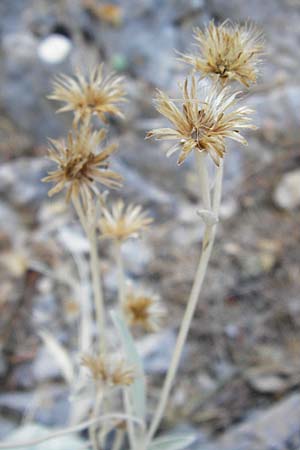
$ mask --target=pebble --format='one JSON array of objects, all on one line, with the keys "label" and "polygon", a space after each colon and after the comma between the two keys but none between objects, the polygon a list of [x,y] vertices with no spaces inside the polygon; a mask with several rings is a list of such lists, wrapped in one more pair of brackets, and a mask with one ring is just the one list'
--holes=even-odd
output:
[{"label": "pebble", "polygon": [[44,62],[48,64],[58,64],[65,60],[69,54],[72,48],[72,42],[65,36],[58,34],[54,34],[47,37],[41,41],[37,49],[38,57]]},{"label": "pebble", "polygon": [[279,182],[274,192],[273,197],[274,203],[279,207],[285,210],[291,211],[300,205],[300,170],[298,169],[284,174]]}]

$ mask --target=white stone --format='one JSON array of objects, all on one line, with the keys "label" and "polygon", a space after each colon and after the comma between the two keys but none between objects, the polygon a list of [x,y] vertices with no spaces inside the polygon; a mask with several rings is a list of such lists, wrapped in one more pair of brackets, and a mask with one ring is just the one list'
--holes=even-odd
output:
[{"label": "white stone", "polygon": [[71,40],[62,35],[58,34],[54,34],[47,37],[43,40],[40,43],[37,50],[39,58],[43,61],[49,64],[56,64],[60,63],[67,57],[71,50],[72,46]]},{"label": "white stone", "polygon": [[295,208],[300,205],[300,170],[294,170],[296,171],[289,172],[282,177],[274,192],[273,197],[275,204],[281,208],[288,210],[291,210]]}]

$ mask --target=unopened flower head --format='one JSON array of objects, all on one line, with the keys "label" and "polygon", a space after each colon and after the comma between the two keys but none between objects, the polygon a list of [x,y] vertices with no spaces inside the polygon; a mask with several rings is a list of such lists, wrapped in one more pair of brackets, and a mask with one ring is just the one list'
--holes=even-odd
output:
[{"label": "unopened flower head", "polygon": [[75,78],[64,75],[59,76],[53,84],[53,93],[49,97],[50,99],[64,102],[66,105],[59,109],[58,112],[73,111],[75,124],[80,120],[89,119],[92,115],[96,115],[104,122],[106,122],[105,114],[111,114],[116,116],[123,117],[123,115],[119,108],[118,104],[125,101],[125,91],[123,85],[123,78],[113,74],[103,75],[103,63],[92,71],[87,78],[78,71]]},{"label": "unopened flower head", "polygon": [[87,368],[95,382],[99,382],[105,387],[109,388],[119,386],[127,386],[131,385],[136,377],[135,371],[133,367],[127,364],[127,363],[124,359],[117,356],[107,356],[101,355],[97,357],[90,355],[84,355],[81,361],[83,366]]},{"label": "unopened flower head", "polygon": [[190,87],[188,78],[184,81],[183,90],[182,110],[179,109],[173,100],[168,97],[169,96],[159,90],[156,101],[157,110],[171,122],[173,128],[161,128],[152,130],[147,134],[147,138],[154,137],[159,140],[172,140],[176,141],[175,145],[167,152],[167,156],[169,156],[179,149],[181,151],[178,160],[178,165],[182,164],[192,151],[207,152],[212,158],[216,165],[219,165],[221,159],[224,155],[226,151],[225,139],[228,138],[239,142],[243,144],[247,144],[245,138],[240,134],[239,129],[246,128],[256,129],[250,122],[249,114],[253,111],[244,107],[236,107],[238,92],[232,93],[228,87],[222,87],[215,83],[209,87],[203,87],[200,99],[198,99],[198,91],[195,77],[191,76]]},{"label": "unopened flower head", "polygon": [[123,201],[119,200],[111,207],[111,211],[107,208],[102,208],[103,215],[99,221],[99,227],[103,238],[109,238],[121,242],[126,240],[131,237],[137,237],[141,231],[143,231],[153,220],[148,216],[147,212],[143,211],[141,206],[130,204],[126,207]]},{"label": "unopened flower head", "polygon": [[96,183],[112,188],[120,187],[122,178],[116,173],[108,169],[108,157],[117,149],[115,144],[109,145],[97,152],[98,147],[105,137],[106,132],[103,128],[98,132],[92,132],[89,126],[82,126],[69,133],[66,143],[65,141],[50,140],[49,158],[58,165],[56,170],[50,172],[42,181],[55,183],[55,186],[48,192],[50,197],[67,187],[67,202],[72,198],[80,196],[85,206],[90,199],[93,192],[98,193]]},{"label": "unopened flower head", "polygon": [[125,318],[131,327],[138,327],[150,332],[157,331],[161,325],[161,321],[165,315],[165,310],[161,304],[157,296],[147,292],[130,288],[126,296],[122,307]]},{"label": "unopened flower head", "polygon": [[190,54],[182,54],[180,59],[185,62],[193,66],[195,70],[200,72],[204,77],[208,75],[216,76],[224,83],[231,80],[235,80],[248,87],[251,84],[256,82],[257,76],[257,69],[263,49],[262,35],[253,25],[249,24],[242,26],[235,24],[231,24],[228,20],[217,27],[212,20],[207,28],[203,31],[199,28],[195,29],[194,35],[198,52],[196,55]]}]

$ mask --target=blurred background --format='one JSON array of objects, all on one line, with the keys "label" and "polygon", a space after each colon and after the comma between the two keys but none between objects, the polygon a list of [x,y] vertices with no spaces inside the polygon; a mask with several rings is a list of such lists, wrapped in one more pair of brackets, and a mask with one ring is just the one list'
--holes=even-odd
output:
[{"label": "blurred background", "polygon": [[[63,196],[48,200],[48,187],[40,181],[51,167],[46,157],[47,137],[57,138],[65,135],[72,120],[71,114],[55,115],[56,104],[47,100],[53,77],[60,73],[72,74],[77,66],[82,70],[103,60],[108,68],[125,75],[129,101],[124,107],[125,120],[111,122],[111,136],[119,141],[120,150],[114,158],[113,166],[124,175],[126,182],[120,194],[124,199],[143,203],[150,211],[156,222],[142,240],[128,242],[124,251],[128,278],[159,293],[168,310],[168,318],[161,332],[141,337],[138,342],[148,375],[150,405],[154,406],[169,360],[194,274],[201,242],[197,215],[198,189],[191,158],[178,170],[175,158],[166,159],[162,143],[144,141],[145,132],[161,123],[152,102],[156,86],[174,96],[188,68],[176,61],[174,49],[184,51],[191,50],[193,27],[207,24],[209,20],[255,21],[266,36],[266,54],[259,81],[245,96],[245,102],[256,110],[255,121],[259,130],[248,134],[249,146],[243,149],[232,142],[225,163],[225,190],[214,252],[175,386],[162,427],[167,430],[194,430],[198,437],[195,450],[299,450],[300,446],[300,167],[300,44],[300,0],[122,0],[107,4],[97,0],[0,0],[0,194],[0,385],[0,437],[5,438],[25,423],[34,422],[46,428],[66,425],[72,407],[67,386],[58,367],[39,337],[39,331],[48,330],[75,356],[80,302],[86,299],[73,287],[79,273],[86,284],[88,246],[70,208],[66,207]],[[116,294],[115,270],[110,248],[104,244],[101,249],[107,298],[113,306]]]}]

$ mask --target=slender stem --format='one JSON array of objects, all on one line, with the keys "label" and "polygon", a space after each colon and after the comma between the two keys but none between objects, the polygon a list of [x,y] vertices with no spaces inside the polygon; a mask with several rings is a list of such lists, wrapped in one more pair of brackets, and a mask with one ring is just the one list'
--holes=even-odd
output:
[{"label": "slender stem", "polygon": [[113,445],[112,450],[120,450],[123,442],[123,438],[124,432],[122,429],[117,428],[115,434],[116,432]]},{"label": "slender stem", "polygon": [[125,299],[126,291],[125,274],[124,267],[124,263],[123,259],[122,254],[121,242],[117,241],[116,241],[115,245],[116,255],[116,259],[118,275],[118,294],[119,304],[120,308]]},{"label": "slender stem", "polygon": [[[171,363],[166,376],[159,402],[150,426],[146,441],[146,448],[154,435],[161,421],[168,399],[171,389],[178,367],[183,348],[186,340],[189,329],[198,301],[199,296],[203,283],[213,246],[216,230],[216,225],[206,225],[202,245],[202,250],[199,262],[194,281],[181,326],[177,339]],[[222,161],[217,171],[213,200],[213,212],[218,215],[220,205],[223,170]]]},{"label": "slender stem", "polygon": [[93,227],[89,230],[88,237],[90,245],[91,264],[92,280],[96,313],[96,318],[99,330],[99,353],[105,353],[106,349],[105,334],[105,319],[104,310],[103,291],[101,279],[99,258],[98,254],[97,243],[96,231],[95,226],[91,226]]},{"label": "slender stem", "polygon": [[123,396],[125,408],[125,411],[128,416],[127,423],[128,436],[131,450],[135,450],[137,449],[137,445],[134,426],[133,422],[131,421],[129,417],[130,417],[132,413],[132,409],[131,400],[128,392],[125,387],[123,390]]},{"label": "slender stem", "polygon": [[88,221],[85,215],[80,200],[75,195],[72,199],[74,207],[76,211],[82,226],[87,236],[90,247],[90,260],[92,279],[92,284],[96,313],[96,318],[99,330],[99,352],[102,353],[106,351],[105,336],[105,322],[104,309],[103,290],[101,281],[100,266],[97,246],[96,227],[94,217],[92,221]]},{"label": "slender stem", "polygon": [[[99,414],[100,409],[103,398],[103,393],[98,387],[96,397],[94,404],[93,411],[91,417],[91,419],[96,418]],[[99,446],[97,436],[97,423],[93,423],[89,428],[89,434],[90,440],[92,444],[93,450],[99,450]]]},{"label": "slender stem", "polygon": [[207,157],[206,151],[201,153],[197,151],[195,153],[196,162],[199,176],[200,187],[200,191],[202,199],[204,205],[204,209],[211,210],[210,184],[209,179],[206,161]]},{"label": "slender stem", "polygon": [[129,417],[125,414],[119,413],[110,413],[96,418],[90,419],[86,421],[79,424],[56,431],[47,435],[43,437],[28,441],[20,442],[12,442],[0,443],[0,449],[2,450],[9,449],[14,450],[20,448],[27,447],[31,447],[50,440],[69,434],[75,433],[83,430],[87,428],[94,423],[105,422],[113,420],[114,421],[125,420],[130,419],[134,423],[138,424],[144,430],[144,421],[134,416]]}]

